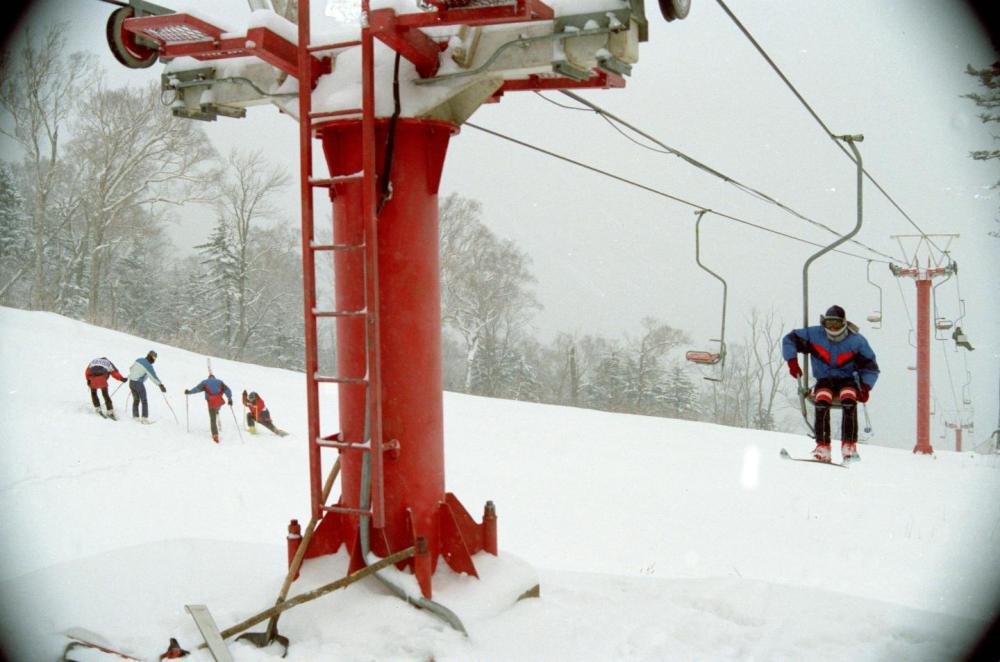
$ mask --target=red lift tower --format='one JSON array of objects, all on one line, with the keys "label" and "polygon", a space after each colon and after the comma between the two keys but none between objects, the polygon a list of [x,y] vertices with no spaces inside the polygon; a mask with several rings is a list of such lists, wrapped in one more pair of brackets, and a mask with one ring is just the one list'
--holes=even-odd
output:
[{"label": "red lift tower", "polygon": [[[906,255],[904,240],[915,239],[917,244],[906,266],[890,265],[890,269],[895,277],[912,277],[916,284],[916,339],[917,351],[916,370],[917,374],[916,413],[916,442],[913,452],[920,454],[933,454],[930,438],[931,378],[930,346],[933,335],[931,315],[931,285],[933,278],[955,274],[957,266],[947,255],[947,249],[935,252],[933,237],[954,237],[954,235],[901,235],[895,237]],[[922,249],[933,255],[922,256]],[[921,257],[925,257],[924,267],[920,265]]]},{"label": "red lift tower", "polygon": [[[291,575],[302,559],[331,553],[346,545],[352,570],[411,546],[417,554],[406,562],[418,580],[421,596],[400,596],[431,609],[433,570],[441,558],[455,571],[477,575],[472,556],[481,551],[497,554],[496,513],[489,501],[478,524],[444,483],[437,190],[449,141],[475,109],[512,91],[622,87],[648,31],[643,0],[608,0],[606,8],[573,14],[571,1],[559,12],[540,0],[429,0],[413,3],[413,14],[360,2],[360,17],[347,40],[317,41],[307,0],[298,0],[296,23],[267,10],[253,12],[245,33],[226,31],[204,19],[135,0],[113,13],[108,25],[108,41],[120,62],[133,67],[150,66],[157,58],[167,61],[162,88],[172,94],[175,116],[203,120],[243,116],[249,106],[272,103],[300,121],[300,181],[311,509],[311,521],[303,535],[293,520],[289,535]],[[336,330],[336,367],[322,373],[316,329],[321,320],[332,320]],[[317,300],[316,259],[333,255],[335,300],[325,306]],[[322,240],[314,217],[315,190],[328,192],[334,212],[331,240]],[[666,19],[684,18],[690,0],[659,0]],[[328,174],[313,174],[313,141],[322,143]],[[341,494],[333,504],[327,498],[337,469],[341,467]],[[322,385],[336,385],[337,408],[333,407]],[[219,60],[241,59],[224,67]]]}]

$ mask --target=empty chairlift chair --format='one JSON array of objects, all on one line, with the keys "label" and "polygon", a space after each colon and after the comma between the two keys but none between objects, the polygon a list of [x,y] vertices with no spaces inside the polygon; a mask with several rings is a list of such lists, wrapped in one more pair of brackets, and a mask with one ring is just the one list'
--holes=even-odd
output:
[{"label": "empty chairlift chair", "polygon": [[711,341],[720,343],[718,352],[693,350],[686,353],[685,359],[693,363],[709,366],[719,365],[718,377],[704,377],[711,381],[721,381],[722,371],[725,359],[725,331],[727,296],[727,284],[724,279],[704,265],[700,259],[700,224],[703,217],[708,210],[700,210],[696,213],[697,217],[696,226],[696,261],[699,267],[721,282],[723,287],[722,314],[720,337]]}]

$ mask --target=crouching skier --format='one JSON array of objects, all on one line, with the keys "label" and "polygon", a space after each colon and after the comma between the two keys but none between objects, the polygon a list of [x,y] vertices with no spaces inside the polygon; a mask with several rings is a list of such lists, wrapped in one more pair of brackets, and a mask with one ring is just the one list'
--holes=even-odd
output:
[{"label": "crouching skier", "polygon": [[185,396],[204,391],[209,413],[212,438],[215,443],[219,443],[218,422],[218,413],[225,401],[232,408],[232,393],[229,387],[223,382],[210,373],[207,378],[191,389],[184,391]]},{"label": "crouching skier", "polygon": [[[113,408],[113,404],[108,391],[108,380],[110,376],[121,382],[128,381],[107,357],[101,357],[91,361],[85,371],[85,376],[90,392],[92,403],[97,414],[116,420]],[[107,411],[107,415],[102,411],[97,393],[100,389]]]},{"label": "crouching skier", "polygon": [[858,331],[857,327],[848,321],[843,307],[833,305],[820,318],[820,325],[796,329],[784,336],[782,344],[783,357],[787,362],[790,375],[797,379],[803,375],[797,359],[797,353],[809,354],[816,381],[814,392],[815,416],[814,431],[817,444],[812,457],[823,462],[831,462],[830,408],[835,397],[839,398],[842,411],[842,457],[844,463],[860,460],[856,446],[858,429],[857,418],[857,402],[866,403],[879,375],[875,354],[867,341]]},{"label": "crouching skier", "polygon": [[256,434],[255,422],[258,422],[278,436],[286,436],[288,433],[276,427],[274,424],[269,411],[266,407],[262,398],[255,392],[250,392],[248,396],[247,390],[243,390],[242,395],[242,404],[249,409],[246,418],[248,431],[252,434]]}]

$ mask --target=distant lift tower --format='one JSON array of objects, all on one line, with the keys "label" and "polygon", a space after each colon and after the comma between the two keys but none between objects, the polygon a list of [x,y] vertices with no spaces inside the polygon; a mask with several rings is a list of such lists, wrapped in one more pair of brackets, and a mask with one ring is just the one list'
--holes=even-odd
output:
[{"label": "distant lift tower", "polygon": [[[957,272],[957,265],[947,256],[947,246],[940,251],[935,248],[933,239],[947,239],[949,243],[956,235],[894,235],[900,245],[907,260],[907,266],[890,264],[890,271],[897,277],[912,277],[916,284],[916,333],[917,353],[916,444],[912,452],[920,454],[934,454],[930,441],[930,410],[931,406],[930,347],[934,332],[931,328],[931,283],[933,278],[952,275]],[[905,245],[915,243],[910,259]],[[923,257],[925,261],[924,266],[919,265]]]},{"label": "distant lift tower", "polygon": [[[541,0],[424,0],[413,3],[413,13],[398,13],[392,8],[372,8],[363,0],[350,37],[320,38],[311,29],[309,1],[298,0],[297,25],[256,2],[245,32],[226,31],[203,18],[136,1],[116,11],[107,27],[110,47],[126,66],[149,66],[156,57],[168,61],[162,79],[176,116],[203,120],[243,116],[249,106],[271,103],[299,120],[307,396],[312,523],[299,543],[297,530],[289,537],[306,548],[305,558],[328,554],[346,544],[352,571],[399,550],[416,547],[416,556],[406,562],[417,578],[422,600],[432,597],[432,575],[440,558],[456,571],[478,576],[472,557],[479,551],[497,554],[496,514],[488,501],[481,524],[474,521],[455,495],[445,490],[443,436],[437,192],[448,143],[476,108],[511,91],[622,87],[648,31],[643,0],[590,0],[584,12],[572,14],[573,1],[559,15]],[[317,300],[315,259],[333,255],[335,298],[323,307]],[[336,369],[321,371],[317,326],[325,318],[336,327]],[[327,190],[333,205],[332,239],[320,239],[314,219],[313,192]],[[342,470],[341,495],[332,505],[325,498],[334,472],[322,479],[335,453]],[[666,19],[686,16],[689,0],[659,0]],[[313,175],[313,139],[321,140],[329,174]],[[336,385],[338,410],[326,403],[330,385]]]}]

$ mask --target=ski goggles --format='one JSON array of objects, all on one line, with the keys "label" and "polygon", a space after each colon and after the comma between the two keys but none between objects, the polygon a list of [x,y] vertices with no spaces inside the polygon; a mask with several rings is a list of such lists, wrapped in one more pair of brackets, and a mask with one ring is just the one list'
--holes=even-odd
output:
[{"label": "ski goggles", "polygon": [[826,329],[833,331],[837,331],[841,329],[845,326],[845,320],[838,318],[824,318],[822,321],[822,326]]}]

